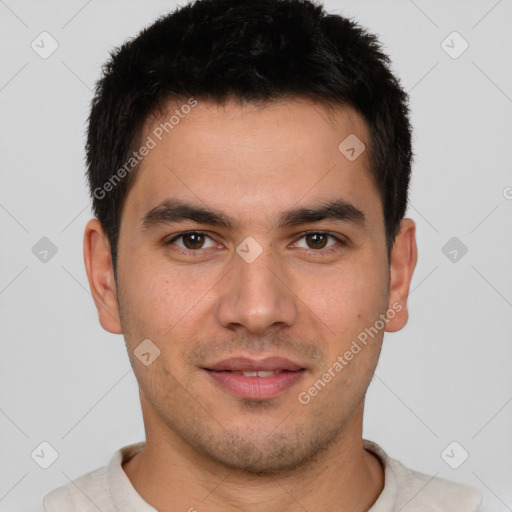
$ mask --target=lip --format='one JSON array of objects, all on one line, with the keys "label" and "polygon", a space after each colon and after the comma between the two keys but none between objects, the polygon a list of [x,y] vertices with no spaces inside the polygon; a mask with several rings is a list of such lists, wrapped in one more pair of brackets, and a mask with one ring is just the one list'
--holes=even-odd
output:
[{"label": "lip", "polygon": [[246,357],[232,357],[218,362],[205,368],[206,370],[223,371],[256,371],[260,370],[265,371],[277,371],[281,370],[296,371],[304,369],[302,366],[286,358],[277,356],[273,356],[260,359],[253,359]]},{"label": "lip", "polygon": [[[257,360],[244,357],[234,357],[223,360],[203,369],[216,384],[226,391],[236,396],[248,399],[259,400],[271,399],[282,393],[303,379],[306,372],[306,369],[286,358],[274,356]],[[281,373],[266,377],[253,376],[247,377],[233,372],[260,371],[280,371]]]}]

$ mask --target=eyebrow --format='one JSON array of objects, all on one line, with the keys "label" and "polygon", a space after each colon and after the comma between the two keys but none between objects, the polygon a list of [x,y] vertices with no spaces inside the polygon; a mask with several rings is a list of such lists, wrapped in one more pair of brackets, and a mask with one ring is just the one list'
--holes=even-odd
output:
[{"label": "eyebrow", "polygon": [[[181,222],[189,220],[202,224],[229,229],[234,228],[238,223],[221,211],[204,207],[178,199],[171,198],[163,201],[158,205],[147,212],[142,219],[142,226],[144,231],[155,225]],[[281,228],[290,227],[327,220],[341,221],[351,223],[364,229],[366,222],[366,217],[362,210],[349,202],[341,199],[333,199],[308,207],[300,207],[287,210],[276,219],[274,216],[274,226]]]}]

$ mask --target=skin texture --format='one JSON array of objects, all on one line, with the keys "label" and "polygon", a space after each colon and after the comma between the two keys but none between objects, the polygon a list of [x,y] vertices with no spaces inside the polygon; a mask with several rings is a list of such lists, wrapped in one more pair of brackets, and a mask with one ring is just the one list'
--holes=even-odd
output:
[{"label": "skin texture", "polygon": [[[113,276],[108,241],[97,219],[88,222],[84,237],[84,256],[88,278],[102,326],[109,332],[123,334],[138,383],[146,434],[146,448],[122,467],[140,495],[157,510],[262,511],[342,510],[365,511],[375,502],[385,482],[379,461],[362,447],[363,399],[378,362],[384,331],[399,331],[407,322],[407,296],[417,257],[414,221],[404,218],[388,263],[381,200],[368,169],[367,151],[351,162],[337,148],[349,134],[354,134],[369,148],[368,132],[362,118],[348,106],[330,114],[321,105],[299,98],[257,107],[230,102],[223,106],[200,102],[144,159],[124,205],[120,232],[117,288]],[[260,358],[275,355],[286,357],[307,369],[300,381],[271,400],[243,400],[220,387],[203,368],[232,355]],[[189,221],[155,224],[144,230],[141,219],[151,209],[167,198],[179,198],[199,206],[218,209],[237,223],[230,229]],[[297,206],[312,207],[328,199],[344,199],[364,212],[365,224],[328,219],[282,229],[273,223],[283,211]],[[298,394],[309,389],[365,329],[373,325],[394,303],[401,307],[370,342],[306,405],[297,400]],[[263,248],[260,256],[249,264],[237,254],[236,247],[249,235]],[[147,367],[133,353],[144,339],[149,339],[160,349],[160,355]],[[193,229],[208,234],[203,243],[181,237],[169,245],[164,242]],[[305,235],[325,231],[346,241],[346,246],[329,237],[323,244]],[[153,119],[147,121],[142,141],[161,120]]]}]

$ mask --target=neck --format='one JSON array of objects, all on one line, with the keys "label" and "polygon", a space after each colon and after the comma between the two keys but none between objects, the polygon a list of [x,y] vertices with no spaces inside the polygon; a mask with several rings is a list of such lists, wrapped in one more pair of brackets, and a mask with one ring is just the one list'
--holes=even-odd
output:
[{"label": "neck", "polygon": [[332,445],[313,460],[293,471],[272,475],[257,475],[226,467],[202,455],[169,430],[156,422],[145,420],[146,434],[146,444],[144,449],[123,465],[123,469],[134,487],[144,500],[160,512],[170,512],[176,510],[199,510],[207,508],[211,512],[231,512],[243,510],[249,512],[267,512],[269,508],[286,512],[302,512],[306,510],[336,510],[367,511],[377,499],[384,486],[384,472],[378,458],[363,448],[362,429],[363,402],[351,417]]}]

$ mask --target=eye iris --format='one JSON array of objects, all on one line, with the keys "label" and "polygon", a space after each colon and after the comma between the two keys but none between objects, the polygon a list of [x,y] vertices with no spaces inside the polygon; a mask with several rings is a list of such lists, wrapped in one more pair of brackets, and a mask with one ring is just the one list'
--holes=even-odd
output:
[{"label": "eye iris", "polygon": [[307,235],[307,237],[308,245],[313,246],[313,248],[319,249],[324,248],[327,242],[327,236],[324,234],[318,233],[314,233],[316,234],[311,234]]},{"label": "eye iris", "polygon": [[183,235],[183,242],[185,246],[189,249],[196,249],[201,248],[201,247],[204,242],[204,235],[203,235],[199,233],[189,233],[185,235]]}]

